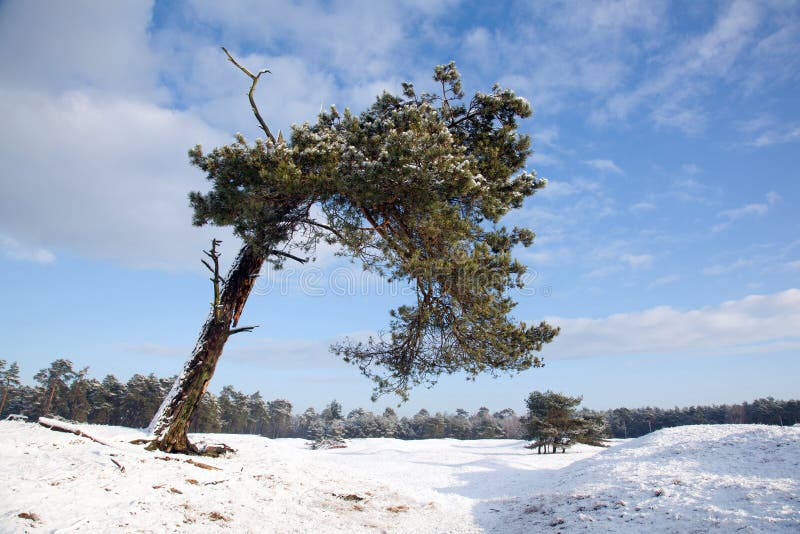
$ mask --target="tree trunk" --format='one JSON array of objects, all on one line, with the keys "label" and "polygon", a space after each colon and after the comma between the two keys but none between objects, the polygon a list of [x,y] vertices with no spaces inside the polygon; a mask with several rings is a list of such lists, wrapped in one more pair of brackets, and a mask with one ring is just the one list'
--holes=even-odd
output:
[{"label": "tree trunk", "polygon": [[8,393],[9,388],[7,386],[4,390],[3,394],[2,401],[0,401],[0,416],[2,415],[5,404],[7,399]]},{"label": "tree trunk", "polygon": [[55,382],[53,382],[51,386],[51,388],[49,396],[47,401],[44,407],[43,414],[46,417],[49,413],[54,395],[55,389]]},{"label": "tree trunk", "polygon": [[198,453],[197,449],[189,442],[187,434],[192,417],[212,377],[226,342],[236,326],[244,305],[265,260],[264,256],[255,252],[251,246],[246,244],[242,248],[233,263],[220,293],[218,304],[213,307],[202,329],[193,352],[152,421],[148,430],[155,437],[147,449],[178,453]]}]

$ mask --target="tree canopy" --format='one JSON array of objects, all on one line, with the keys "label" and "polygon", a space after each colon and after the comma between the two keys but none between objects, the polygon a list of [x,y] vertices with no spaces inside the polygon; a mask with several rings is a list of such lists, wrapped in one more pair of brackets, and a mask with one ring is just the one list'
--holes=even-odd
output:
[{"label": "tree canopy", "polygon": [[524,169],[531,139],[518,133],[518,120],[532,114],[529,102],[498,86],[465,102],[459,74],[453,63],[436,67],[434,77],[442,92],[417,94],[412,84],[403,84],[403,95],[382,94],[371,107],[358,115],[332,107],[314,123],[293,127],[290,141],[269,136],[250,145],[242,137],[205,155],[199,146],[190,152],[192,163],[205,171],[213,187],[208,193],[191,193],[195,224],[229,225],[249,245],[276,264],[314,250],[321,239],[337,245],[340,254],[361,260],[365,269],[412,285],[416,299],[393,310],[388,330],[364,342],[344,341],[331,349],[375,381],[376,395],[391,392],[405,398],[413,385],[433,382],[443,373],[516,372],[543,365],[537,353],[558,334],[558,329],[543,322],[533,326],[514,321],[509,315],[515,305],[508,290],[521,286],[525,266],[511,256],[515,245],[529,246],[535,237],[532,230],[499,226],[500,219],[547,183]]},{"label": "tree canopy", "polygon": [[256,328],[236,327],[255,280],[267,260],[279,268],[287,258],[305,262],[299,254],[313,253],[321,239],[337,246],[340,254],[361,261],[366,270],[411,284],[417,298],[392,310],[389,328],[365,342],[344,341],[331,349],[375,381],[375,397],[391,391],[406,400],[410,388],[421,383],[433,384],[441,374],[465,371],[471,378],[482,372],[517,372],[543,365],[538,353],[559,331],[544,322],[531,326],[514,321],[509,315],[515,305],[508,291],[521,286],[525,266],[510,256],[514,246],[530,246],[535,236],[529,229],[499,227],[499,219],[547,183],[523,168],[530,151],[530,138],[517,132],[517,119],[531,116],[530,105],[511,91],[495,86],[491,93],[477,93],[465,103],[459,74],[453,63],[436,67],[433,76],[442,92],[417,94],[412,84],[403,84],[403,95],[382,94],[370,108],[358,115],[332,107],[312,125],[293,126],[288,143],[281,133],[275,138],[257,108],[253,94],[264,69],[255,75],[224,50],[231,62],[252,80],[248,98],[255,116],[267,138],[250,145],[240,134],[234,143],[205,154],[199,145],[190,151],[191,162],[205,172],[212,185],[211,191],[190,193],[194,225],[231,226],[244,243],[224,280],[220,275],[216,239],[206,254],[213,263],[204,262],[213,275],[214,302],[192,353],[149,427],[155,438],[148,446],[169,452],[200,452],[188,440],[187,431],[230,335]]}]

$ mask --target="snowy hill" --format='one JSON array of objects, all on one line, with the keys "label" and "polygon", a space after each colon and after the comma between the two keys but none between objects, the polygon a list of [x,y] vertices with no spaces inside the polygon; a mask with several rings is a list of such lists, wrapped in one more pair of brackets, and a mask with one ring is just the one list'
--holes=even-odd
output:
[{"label": "snowy hill", "polygon": [[590,529],[631,532],[692,532],[718,529],[722,532],[800,532],[800,434],[799,429],[757,425],[700,425],[666,429],[612,448],[588,461],[575,463],[558,474],[550,491],[539,491],[527,498],[532,518],[526,522],[529,528],[557,525],[567,531]]},{"label": "snowy hill", "polygon": [[54,432],[30,423],[0,421],[0,532],[72,531],[89,532],[186,532],[190,531],[269,532],[532,532],[549,531],[690,532],[695,531],[800,532],[800,428],[734,425],[681,427],[661,431],[603,449],[579,445],[566,454],[536,455],[523,448],[524,442],[505,440],[482,441],[365,439],[351,441],[346,449],[311,451],[296,439],[271,440],[256,436],[202,436],[234,446],[239,452],[230,458],[195,459],[218,469],[207,469],[182,457],[148,452],[127,442],[142,435],[126,428],[81,425],[82,430],[110,444],[106,446],[72,434]]}]

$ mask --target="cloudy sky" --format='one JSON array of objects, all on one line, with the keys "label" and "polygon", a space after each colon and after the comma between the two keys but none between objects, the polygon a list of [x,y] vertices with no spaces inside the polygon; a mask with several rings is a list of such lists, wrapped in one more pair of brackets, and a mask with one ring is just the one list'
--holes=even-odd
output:
[{"label": "cloudy sky", "polygon": [[[796,1],[717,1],[474,2],[407,0],[390,2],[316,1],[50,2],[8,0],[0,3],[0,276],[5,306],[0,307],[0,359],[19,361],[26,379],[57,357],[69,358],[98,378],[110,372],[125,380],[134,373],[176,374],[206,317],[211,288],[199,260],[212,235],[224,240],[224,257],[231,258],[239,246],[226,229],[192,227],[187,192],[207,188],[202,174],[188,165],[187,150],[198,143],[210,148],[230,141],[237,131],[252,139],[259,135],[245,96],[249,82],[227,62],[218,47],[223,44],[252,69],[270,68],[256,93],[262,113],[274,131],[314,119],[321,107],[363,109],[383,90],[399,92],[402,80],[427,88],[433,66],[455,59],[469,92],[502,84],[531,100],[536,114],[521,127],[532,136],[535,153],[529,163],[550,185],[507,220],[536,230],[536,245],[518,252],[530,269],[528,287],[517,295],[516,318],[530,322],[548,318],[564,332],[544,353],[547,366],[512,378],[445,378],[433,389],[419,388],[401,411],[521,407],[528,391],[547,388],[584,395],[586,407],[667,406],[744,401],[760,396],[797,397],[800,368],[800,144],[800,4]],[[371,406],[369,381],[327,352],[331,340],[381,331],[404,289],[361,276],[357,268],[321,249],[314,265],[264,274],[245,312],[247,322],[261,327],[231,340],[212,383],[289,399],[300,410],[338,398],[347,409],[362,406],[377,410],[397,402],[389,397]]]}]

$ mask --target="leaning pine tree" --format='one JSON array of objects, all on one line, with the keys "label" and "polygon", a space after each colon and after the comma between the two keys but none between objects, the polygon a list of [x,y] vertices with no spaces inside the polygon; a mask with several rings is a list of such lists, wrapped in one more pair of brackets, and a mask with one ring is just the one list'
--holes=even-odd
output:
[{"label": "leaning pine tree", "polygon": [[321,239],[337,245],[341,254],[361,261],[366,269],[413,286],[416,299],[392,311],[389,330],[362,343],[342,342],[331,349],[375,381],[375,396],[390,392],[407,399],[409,389],[420,383],[433,383],[443,373],[517,372],[543,365],[538,353],[559,331],[543,322],[533,326],[515,322],[508,316],[515,305],[507,291],[520,286],[526,267],[511,257],[512,247],[531,244],[535,235],[529,229],[498,227],[499,220],[512,208],[517,208],[546,182],[523,170],[530,148],[529,137],[518,134],[517,119],[532,115],[528,102],[498,85],[464,103],[460,77],[453,63],[435,68],[434,80],[442,87],[440,93],[418,93],[407,83],[401,97],[385,93],[361,115],[331,110],[320,115],[317,124],[294,127],[290,142],[274,138],[255,105],[252,93],[261,74],[255,75],[227,57],[252,79],[249,102],[268,139],[249,146],[243,138],[205,155],[198,147],[190,152],[192,162],[206,173],[213,186],[207,194],[190,194],[195,224],[231,225],[244,244],[226,279],[219,277],[215,248],[209,251],[215,291],[214,303],[192,355],[152,423],[152,447],[171,452],[197,452],[186,436],[190,419],[209,382],[228,336],[254,327],[237,327],[245,301],[264,262],[279,265],[288,258],[306,261],[297,255],[312,251]]}]

